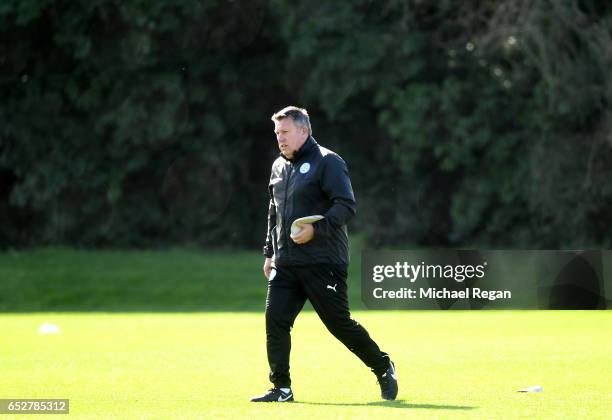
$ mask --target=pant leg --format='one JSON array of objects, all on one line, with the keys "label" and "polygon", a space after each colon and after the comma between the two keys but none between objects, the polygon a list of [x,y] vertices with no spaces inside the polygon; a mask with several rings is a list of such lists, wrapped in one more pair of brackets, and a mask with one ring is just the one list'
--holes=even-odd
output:
[{"label": "pant leg", "polygon": [[275,267],[272,272],[268,284],[268,289],[266,303],[266,333],[267,353],[270,370],[269,378],[275,387],[289,387],[291,383],[289,368],[289,361],[291,346],[290,332],[295,319],[305,303],[306,297],[301,286],[290,268]]},{"label": "pant leg", "polygon": [[339,265],[319,265],[315,266],[300,267],[299,276],[307,296],[322,321],[330,332],[369,367],[377,372],[384,372],[388,366],[388,360],[382,357],[387,354],[382,352],[377,344],[373,341],[364,327],[350,317],[347,292],[347,270],[345,266]]}]

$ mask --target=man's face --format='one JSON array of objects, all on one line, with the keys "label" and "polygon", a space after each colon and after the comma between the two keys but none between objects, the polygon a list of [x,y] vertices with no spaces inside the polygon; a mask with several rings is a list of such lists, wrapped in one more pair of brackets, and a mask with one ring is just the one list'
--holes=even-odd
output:
[{"label": "man's face", "polygon": [[292,159],[295,153],[304,143],[308,137],[308,129],[305,127],[298,127],[292,119],[287,117],[277,121],[275,121],[275,132],[280,152],[288,159]]}]

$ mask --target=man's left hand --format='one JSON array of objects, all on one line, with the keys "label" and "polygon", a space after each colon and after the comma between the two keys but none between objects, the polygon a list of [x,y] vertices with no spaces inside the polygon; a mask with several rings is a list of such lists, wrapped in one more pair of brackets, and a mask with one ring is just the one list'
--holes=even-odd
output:
[{"label": "man's left hand", "polygon": [[302,229],[295,235],[291,235],[291,239],[298,244],[304,244],[310,241],[314,236],[314,227],[310,224],[301,224]]}]

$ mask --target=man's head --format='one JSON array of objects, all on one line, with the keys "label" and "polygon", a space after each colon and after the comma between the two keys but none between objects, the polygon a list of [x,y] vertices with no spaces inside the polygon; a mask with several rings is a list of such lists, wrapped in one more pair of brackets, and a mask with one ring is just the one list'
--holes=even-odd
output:
[{"label": "man's head", "polygon": [[274,114],[271,118],[275,125],[274,131],[277,139],[280,151],[287,159],[292,159],[296,153],[312,133],[309,117],[306,109],[299,108],[294,106],[289,106]]}]

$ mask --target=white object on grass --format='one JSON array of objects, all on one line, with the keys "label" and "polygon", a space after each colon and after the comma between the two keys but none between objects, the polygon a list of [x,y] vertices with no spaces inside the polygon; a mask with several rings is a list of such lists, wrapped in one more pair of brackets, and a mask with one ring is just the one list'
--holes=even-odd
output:
[{"label": "white object on grass", "polygon": [[534,393],[538,393],[543,391],[543,387],[540,385],[537,385],[533,386],[521,389],[516,392],[521,392],[528,393],[526,392]]},{"label": "white object on grass", "polygon": [[60,329],[57,325],[48,323],[44,323],[39,327],[38,332],[41,335],[53,334],[57,334],[61,331]]},{"label": "white object on grass", "polygon": [[310,215],[312,216],[308,216],[296,219],[292,224],[291,227],[291,236],[297,235],[300,231],[302,229],[301,225],[304,224],[311,224],[323,219],[324,219],[324,216],[320,215]]}]

